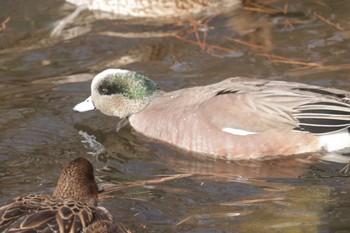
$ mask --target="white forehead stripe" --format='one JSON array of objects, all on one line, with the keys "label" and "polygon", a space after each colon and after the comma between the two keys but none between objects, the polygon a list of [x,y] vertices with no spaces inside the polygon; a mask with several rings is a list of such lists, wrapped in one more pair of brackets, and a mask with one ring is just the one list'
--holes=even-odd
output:
[{"label": "white forehead stripe", "polygon": [[116,74],[126,74],[131,72],[132,71],[121,69],[107,69],[99,73],[93,78],[91,86],[92,89],[95,88],[96,85],[98,85],[99,81],[105,78],[106,76]]}]

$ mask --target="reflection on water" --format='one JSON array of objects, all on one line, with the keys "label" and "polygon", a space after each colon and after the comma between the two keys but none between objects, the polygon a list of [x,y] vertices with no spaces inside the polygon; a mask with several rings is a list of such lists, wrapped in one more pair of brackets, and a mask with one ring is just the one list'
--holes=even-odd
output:
[{"label": "reflection on water", "polygon": [[[0,162],[0,204],[23,193],[38,192],[52,192],[62,166],[75,157],[83,156],[93,162],[99,184],[125,185],[135,181],[157,179],[161,175],[192,174],[188,177],[165,182],[149,183],[122,189],[106,200],[104,204],[121,224],[135,232],[349,232],[349,188],[347,176],[339,174],[342,164],[321,162],[315,154],[300,155],[289,158],[261,161],[230,162],[204,158],[144,138],[127,126],[116,132],[118,119],[104,116],[98,112],[79,114],[73,112],[71,107],[84,99],[89,92],[91,80],[94,74],[108,67],[126,68],[144,73],[152,78],[165,90],[173,90],[190,86],[213,83],[231,76],[245,76],[301,82],[350,90],[348,47],[349,10],[350,4],[346,1],[315,0],[301,1],[259,1],[268,5],[248,5],[219,16],[163,25],[152,24],[146,25],[140,20],[114,20],[100,19],[92,12],[83,12],[73,23],[66,27],[59,38],[50,38],[50,32],[57,21],[73,11],[75,7],[60,0],[41,1],[27,0],[3,1],[0,10],[0,22],[10,19],[0,32]],[[322,20],[320,16],[330,21]]]}]

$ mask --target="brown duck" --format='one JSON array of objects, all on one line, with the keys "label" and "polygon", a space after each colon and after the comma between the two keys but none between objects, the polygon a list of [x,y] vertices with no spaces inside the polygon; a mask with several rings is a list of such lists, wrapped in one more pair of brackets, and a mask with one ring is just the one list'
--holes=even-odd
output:
[{"label": "brown duck", "polygon": [[112,218],[111,214],[104,208],[97,205],[98,199],[98,188],[94,178],[93,167],[89,161],[83,158],[77,158],[66,165],[62,171],[55,191],[53,195],[30,194],[25,196],[21,196],[16,198],[6,205],[0,208],[0,232],[36,233],[43,232],[72,233],[101,233],[114,232]]},{"label": "brown duck", "polygon": [[241,0],[155,0],[133,0],[129,1],[121,0],[67,0],[65,1],[78,6],[85,5],[90,10],[95,10],[112,13],[120,17],[147,18],[177,18],[192,17],[198,14],[205,13],[218,13],[221,11],[229,9],[240,4]]},{"label": "brown duck", "polygon": [[84,10],[88,10],[98,12],[107,12],[113,14],[112,18],[127,19],[137,18],[161,24],[177,21],[175,20],[192,19],[201,16],[214,16],[223,13],[229,12],[241,6],[241,0],[131,0],[127,1],[123,0],[67,0],[65,1],[77,6],[76,10],[65,18],[61,20],[51,33],[51,36],[56,36],[60,35],[64,27],[71,22]]}]

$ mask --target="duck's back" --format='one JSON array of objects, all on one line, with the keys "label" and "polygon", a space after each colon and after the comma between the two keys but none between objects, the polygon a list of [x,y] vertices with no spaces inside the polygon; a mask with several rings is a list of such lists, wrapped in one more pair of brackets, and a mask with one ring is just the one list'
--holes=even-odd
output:
[{"label": "duck's back", "polygon": [[[123,0],[65,0],[68,2],[77,5],[87,4],[88,8],[91,10],[96,10],[113,13],[122,17],[133,17],[156,18],[161,17],[168,18],[172,17],[177,18],[181,18],[202,13],[219,13],[224,10],[234,7],[240,4],[240,1],[236,0],[155,0],[157,1],[149,0],[131,0],[127,1]],[[220,7],[220,11],[218,7]]]},{"label": "duck's back", "polygon": [[[320,124],[311,129],[306,127],[308,119],[314,120],[315,115],[306,115],[305,106],[316,106],[316,108],[323,108],[322,103],[338,104],[341,108],[348,126],[350,122],[350,105],[346,100],[350,96],[348,92],[335,89],[322,89],[318,87],[304,84],[275,81],[269,81],[246,78],[232,78],[212,85],[189,88],[167,93],[160,97],[154,99],[145,109],[130,117],[130,123],[137,131],[149,137],[170,143],[186,150],[217,156],[229,159],[242,159],[266,157],[276,155],[287,155],[318,151],[321,146],[318,133],[311,131],[322,128],[327,133],[332,133],[326,124]],[[339,129],[348,127],[343,125]]]},{"label": "duck's back", "polygon": [[77,233],[84,232],[97,221],[104,220],[102,219],[108,220],[109,216],[98,208],[96,207],[91,207],[75,201],[58,199],[47,195],[39,195],[31,194],[26,196],[18,197],[8,204],[0,208],[0,232],[47,232],[70,233]]}]

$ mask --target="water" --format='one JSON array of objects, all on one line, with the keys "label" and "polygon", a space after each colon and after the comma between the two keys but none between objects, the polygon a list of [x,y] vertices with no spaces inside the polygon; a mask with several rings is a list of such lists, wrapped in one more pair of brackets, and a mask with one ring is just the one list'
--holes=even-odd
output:
[{"label": "water", "polygon": [[[196,41],[194,34],[188,35],[193,27],[170,24],[164,25],[145,25],[140,21],[108,19],[86,11],[57,38],[50,38],[49,34],[55,22],[72,11],[74,7],[61,1],[4,0],[0,9],[0,22],[10,17],[5,30],[0,32],[0,127],[0,204],[26,192],[48,193],[54,190],[61,167],[75,157],[82,156],[93,162],[99,184],[125,185],[129,182],[157,179],[160,175],[191,174],[195,175],[165,182],[152,183],[120,190],[101,203],[111,211],[117,221],[133,232],[350,232],[349,187],[348,177],[337,173],[345,165],[319,161],[316,155],[301,155],[290,158],[256,162],[230,162],[202,158],[150,140],[139,135],[129,127],[124,127],[116,134],[118,119],[105,116],[96,111],[82,114],[72,112],[72,107],[89,95],[90,81],[95,73],[110,67],[124,68],[141,72],[152,78],[165,90],[175,90],[180,88],[217,82],[231,76],[248,76],[269,79],[295,81],[350,90],[349,65],[349,16],[350,4],[346,1],[289,1],[287,14],[270,15],[238,9],[227,15],[220,15],[210,20],[207,40],[200,42],[203,48],[186,40]],[[309,63],[319,63],[328,67],[301,69],[305,66],[273,62],[262,55],[267,53]],[[340,25],[343,31],[319,19],[314,12]],[[240,44],[237,40],[263,46],[260,50]],[[286,2],[280,1],[271,5],[276,9],[283,9]]]}]

